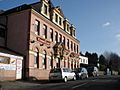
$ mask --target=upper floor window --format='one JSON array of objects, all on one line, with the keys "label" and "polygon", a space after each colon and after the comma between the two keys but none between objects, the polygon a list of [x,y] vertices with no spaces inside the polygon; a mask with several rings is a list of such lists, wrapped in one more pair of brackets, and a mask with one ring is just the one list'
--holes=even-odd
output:
[{"label": "upper floor window", "polygon": [[83,63],[85,63],[85,59],[83,59]]},{"label": "upper floor window", "polygon": [[50,38],[52,42],[53,40],[53,29],[50,28]]},{"label": "upper floor window", "polygon": [[71,40],[71,51],[73,51],[73,42]]},{"label": "upper floor window", "polygon": [[58,42],[58,32],[55,32],[55,42]]},{"label": "upper floor window", "polygon": [[47,5],[44,4],[44,12],[47,16],[47,10],[48,12],[47,8],[48,9]]},{"label": "upper floor window", "polygon": [[39,29],[40,31],[40,21],[36,20],[35,21],[35,25],[34,23],[35,27],[34,25],[35,33],[35,34],[39,35],[40,33]]},{"label": "upper floor window", "polygon": [[67,39],[67,46],[69,50],[69,39]]},{"label": "upper floor window", "polygon": [[67,30],[69,33],[69,25],[67,23]]},{"label": "upper floor window", "polygon": [[73,36],[72,33],[73,35],[73,30],[71,28],[70,31],[70,35]]},{"label": "upper floor window", "polygon": [[78,48],[79,49],[77,44],[77,53],[79,52]]},{"label": "upper floor window", "polygon": [[74,52],[76,52],[76,44],[74,42]]},{"label": "upper floor window", "polygon": [[62,42],[62,36],[63,35],[59,34],[59,42]]},{"label": "upper floor window", "polygon": [[75,30],[72,30],[72,36],[75,36]]},{"label": "upper floor window", "polygon": [[59,17],[59,25],[62,25],[62,19],[63,18]]},{"label": "upper floor window", "polygon": [[58,22],[58,16],[59,15],[55,14],[55,21]]},{"label": "upper floor window", "polygon": [[65,47],[65,37],[63,35],[63,43]]},{"label": "upper floor window", "polygon": [[43,28],[43,32],[44,38],[48,39],[47,38],[47,27],[44,23]]}]

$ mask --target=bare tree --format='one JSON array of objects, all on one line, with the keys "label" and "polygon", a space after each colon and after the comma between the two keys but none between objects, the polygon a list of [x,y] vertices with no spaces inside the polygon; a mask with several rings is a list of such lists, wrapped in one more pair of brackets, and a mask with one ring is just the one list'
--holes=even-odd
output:
[{"label": "bare tree", "polygon": [[107,65],[111,70],[120,71],[120,58],[118,54],[111,52],[105,52],[104,55],[106,59],[107,63]]}]

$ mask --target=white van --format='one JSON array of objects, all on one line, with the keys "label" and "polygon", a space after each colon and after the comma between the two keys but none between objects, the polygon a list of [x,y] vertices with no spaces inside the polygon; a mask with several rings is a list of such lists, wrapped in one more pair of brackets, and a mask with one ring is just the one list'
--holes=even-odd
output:
[{"label": "white van", "polygon": [[50,81],[57,80],[64,80],[62,81],[67,82],[69,80],[76,80],[76,76],[75,73],[68,68],[53,68],[55,69],[51,69],[49,75],[49,79]]}]

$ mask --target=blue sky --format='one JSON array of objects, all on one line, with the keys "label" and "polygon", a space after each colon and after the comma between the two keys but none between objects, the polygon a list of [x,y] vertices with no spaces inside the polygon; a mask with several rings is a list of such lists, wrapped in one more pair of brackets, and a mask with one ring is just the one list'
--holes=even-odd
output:
[{"label": "blue sky", "polygon": [[[90,53],[95,52],[99,54],[104,53],[104,51],[111,51],[116,53],[120,55],[120,0],[50,0],[53,2],[54,6],[60,6],[63,11],[65,16],[69,19],[70,23],[74,25],[76,28],[76,35],[77,37],[80,41],[80,52],[81,50],[84,54],[87,51],[92,52]],[[21,5],[27,3],[32,3],[40,0],[0,0],[0,9],[7,9]]]}]

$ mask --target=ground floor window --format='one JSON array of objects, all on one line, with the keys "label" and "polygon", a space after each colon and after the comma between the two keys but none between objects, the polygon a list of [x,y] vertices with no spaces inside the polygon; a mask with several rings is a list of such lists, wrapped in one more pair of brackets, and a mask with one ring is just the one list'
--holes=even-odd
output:
[{"label": "ground floor window", "polygon": [[71,62],[71,69],[73,69],[73,59]]},{"label": "ground floor window", "polygon": [[56,67],[59,68],[60,68],[60,58],[56,58],[57,60],[56,59],[57,63],[56,61]]},{"label": "ground floor window", "polygon": [[47,56],[46,58],[47,55],[45,50],[43,53],[42,62],[42,64],[44,69],[47,69]]},{"label": "ground floor window", "polygon": [[52,69],[53,67],[53,57],[51,55],[50,65]]},{"label": "ground floor window", "polygon": [[64,67],[66,67],[66,60],[64,60]]},{"label": "ground floor window", "polygon": [[70,68],[70,62],[68,58],[68,68]]},{"label": "ground floor window", "polygon": [[34,62],[34,67],[35,67],[39,68],[39,53],[37,48],[35,49]]}]

